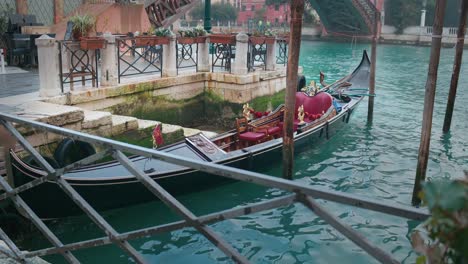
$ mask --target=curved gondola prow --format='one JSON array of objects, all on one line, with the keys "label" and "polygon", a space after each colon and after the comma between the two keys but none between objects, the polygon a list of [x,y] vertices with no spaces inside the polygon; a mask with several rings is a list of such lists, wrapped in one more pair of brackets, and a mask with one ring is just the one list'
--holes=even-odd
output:
[{"label": "curved gondola prow", "polygon": [[366,50],[364,50],[363,53],[361,61],[357,67],[355,69],[349,76],[349,80],[350,79],[358,72],[363,68],[367,66],[368,68],[369,69],[370,69],[370,65],[371,63],[368,54]]}]

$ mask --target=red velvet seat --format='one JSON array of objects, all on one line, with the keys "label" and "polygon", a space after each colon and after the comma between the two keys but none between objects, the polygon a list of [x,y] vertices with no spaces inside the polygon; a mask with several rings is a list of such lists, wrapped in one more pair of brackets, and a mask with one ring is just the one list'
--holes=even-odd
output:
[{"label": "red velvet seat", "polygon": [[261,140],[265,139],[268,135],[266,131],[264,132],[259,131],[253,126],[248,124],[248,122],[246,118],[238,118],[240,119],[236,119],[236,127],[239,141],[241,141],[253,143],[257,143],[261,142]]},{"label": "red velvet seat", "polygon": [[243,140],[251,142],[257,142],[264,138],[265,138],[266,134],[265,133],[249,132],[244,132],[240,134],[238,136],[240,140]]},{"label": "red velvet seat", "polygon": [[[302,92],[296,92],[295,115],[295,119],[297,119],[299,106],[304,105],[304,112],[310,115],[313,114],[320,114],[323,112],[327,112],[330,107],[331,107],[333,103],[333,99],[331,95],[325,92],[321,92],[314,96],[309,96]],[[308,122],[305,118],[304,121]]]},{"label": "red velvet seat", "polygon": [[272,126],[274,127],[263,128],[259,129],[259,132],[265,133],[269,135],[270,136],[276,136],[280,134],[281,134],[282,129],[278,126]]}]

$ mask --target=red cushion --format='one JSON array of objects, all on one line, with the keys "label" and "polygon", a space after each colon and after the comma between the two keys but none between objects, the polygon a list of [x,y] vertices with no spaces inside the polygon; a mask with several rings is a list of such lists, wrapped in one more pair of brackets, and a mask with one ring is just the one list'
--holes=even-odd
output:
[{"label": "red cushion", "polygon": [[332,105],[333,100],[332,96],[325,92],[321,92],[314,96],[309,96],[301,92],[296,92],[295,114],[295,118],[297,118],[298,112],[298,107],[304,104],[304,111],[310,115],[315,114],[320,114],[327,111]]},{"label": "red cushion", "polygon": [[273,135],[281,133],[281,128],[277,126],[273,126],[275,127],[264,128],[266,129],[259,130],[259,132],[266,133],[268,133],[268,135]]},{"label": "red cushion", "polygon": [[249,141],[256,141],[260,140],[266,136],[264,133],[249,132],[245,132],[240,134],[239,135],[239,139]]}]

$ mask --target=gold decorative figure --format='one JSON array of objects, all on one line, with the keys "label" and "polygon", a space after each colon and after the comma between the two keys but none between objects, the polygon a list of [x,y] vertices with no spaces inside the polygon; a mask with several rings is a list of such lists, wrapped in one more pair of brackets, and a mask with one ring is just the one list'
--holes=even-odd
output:
[{"label": "gold decorative figure", "polygon": [[242,114],[248,121],[251,120],[251,110],[253,110],[249,105],[248,103],[247,103],[243,105],[243,110]]},{"label": "gold decorative figure", "polygon": [[302,104],[300,107],[299,105],[298,112],[298,118],[300,122],[299,121],[299,125],[305,124],[304,119],[304,115],[305,115],[304,111],[304,107]]}]

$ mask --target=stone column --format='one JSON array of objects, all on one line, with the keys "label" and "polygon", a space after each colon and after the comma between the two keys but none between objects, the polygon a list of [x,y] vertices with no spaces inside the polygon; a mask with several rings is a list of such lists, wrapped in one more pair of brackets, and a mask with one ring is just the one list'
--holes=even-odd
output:
[{"label": "stone column", "polygon": [[240,75],[244,75],[248,73],[247,63],[248,45],[248,37],[249,36],[244,33],[239,33],[236,37],[236,51],[235,60],[233,65],[232,72],[234,74]]},{"label": "stone column", "polygon": [[43,35],[35,40],[38,51],[38,62],[39,74],[40,86],[39,93],[41,97],[50,97],[60,95],[61,91],[61,85],[59,63],[58,44],[55,39],[50,37],[46,35]]},{"label": "stone column", "polygon": [[425,27],[426,11],[426,4],[427,0],[423,0],[421,13],[420,26],[421,27]]},{"label": "stone column", "polygon": [[117,52],[118,46],[116,42],[115,36],[109,33],[106,33],[102,36],[107,40],[107,45],[105,49],[101,49],[101,69],[100,82],[101,86],[113,86],[118,84],[118,57]]},{"label": "stone column", "polygon": [[275,42],[272,44],[267,44],[266,57],[266,70],[271,70],[271,71],[276,69],[276,59],[277,43],[275,39]]},{"label": "stone column", "polygon": [[16,13],[19,14],[24,15],[28,14],[28,4],[27,0],[16,0]]},{"label": "stone column", "polygon": [[210,60],[209,47],[210,45],[208,39],[207,37],[204,43],[199,43],[198,46],[198,66],[197,71],[200,72],[209,72],[210,70]]},{"label": "stone column", "polygon": [[63,19],[64,15],[64,0],[54,0],[54,22],[55,24],[60,22]]},{"label": "stone column", "polygon": [[164,45],[163,48],[163,57],[162,76],[165,77],[173,77],[177,76],[177,68],[176,55],[177,57],[176,50],[176,36],[173,34],[174,35],[170,36],[170,41],[168,45]]}]

